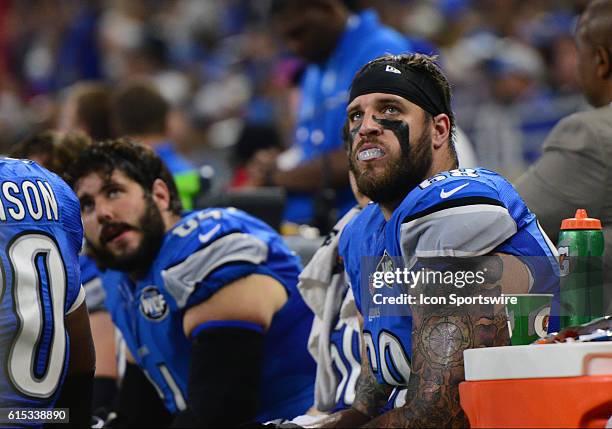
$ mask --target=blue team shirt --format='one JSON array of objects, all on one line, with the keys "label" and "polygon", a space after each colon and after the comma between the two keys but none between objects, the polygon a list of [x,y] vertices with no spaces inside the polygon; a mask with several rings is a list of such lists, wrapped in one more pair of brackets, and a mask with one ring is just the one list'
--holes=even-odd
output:
[{"label": "blue team shirt", "polygon": [[172,143],[168,141],[155,146],[154,149],[158,156],[162,159],[172,175],[184,173],[195,170],[194,166],[185,158],[177,152]]},{"label": "blue team shirt", "polygon": [[385,244],[384,235],[386,222],[382,213],[377,204],[370,203],[345,227],[340,238],[339,253],[343,260],[346,273],[354,295],[356,305],[359,311],[363,314],[361,302],[361,294],[356,292],[361,290],[362,273],[367,272],[362,267],[362,263],[369,263],[365,258],[383,255],[385,251]]},{"label": "blue team shirt", "polygon": [[407,268],[415,267],[417,257],[458,257],[477,256],[498,252],[514,255],[527,264],[533,279],[531,293],[553,293],[558,299],[558,271],[555,249],[539,226],[536,219],[510,184],[501,176],[489,170],[479,169],[461,169],[440,173],[426,180],[408,194],[386,223],[378,205],[370,204],[345,231],[341,239],[342,249],[357,305],[364,317],[364,339],[372,368],[379,383],[400,386],[407,384],[410,373],[412,319],[410,315],[388,314],[382,315],[364,301],[372,299],[372,290],[368,275],[386,262],[392,263],[394,257],[399,257]]},{"label": "blue team shirt", "polygon": [[222,287],[240,278],[256,273],[272,276],[286,288],[289,300],[274,317],[266,334],[258,420],[263,421],[275,418],[291,418],[304,412],[312,405],[315,370],[315,364],[305,348],[313,316],[302,300],[296,286],[300,265],[296,256],[287,249],[280,236],[264,223],[240,211],[233,209],[207,209],[188,214],[167,234],[149,272],[135,284],[123,273],[112,271],[105,272],[103,281],[107,294],[106,304],[116,325],[120,329],[129,349],[139,365],[158,389],[168,409],[173,413],[185,409],[191,344],[183,332],[183,316],[188,309],[206,300]]},{"label": "blue team shirt", "polygon": [[[354,294],[356,282],[359,282],[361,274],[361,255],[378,255],[384,252],[384,238],[383,234],[385,223],[381,210],[376,210],[375,205],[369,204],[348,223],[341,232],[338,249],[349,284],[352,289],[357,307],[361,312],[360,303],[360,297]],[[346,368],[350,369],[355,366],[354,359],[361,364],[361,355],[357,336],[353,330],[345,324],[337,324],[330,336],[330,343],[338,350],[338,357],[344,364]],[[348,407],[353,403],[355,384],[347,383],[338,385],[337,400],[335,411]],[[339,375],[339,379],[346,379],[351,380],[336,363],[332,369]]]},{"label": "blue team shirt", "polygon": [[81,281],[87,297],[85,298],[88,310],[90,314],[99,311],[105,310],[104,302],[106,297],[102,283],[102,274],[95,262],[91,257],[86,254],[81,254],[79,257],[79,263],[81,271]]},{"label": "blue team shirt", "polygon": [[83,233],[78,200],[70,188],[57,176],[31,161],[5,158],[0,160],[0,358],[3,366],[0,376],[0,408],[52,408],[57,399],[66,374],[69,360],[69,340],[63,318],[82,303],[78,257],[82,243]]},{"label": "blue team shirt", "polygon": [[[302,91],[295,132],[294,145],[299,153],[299,162],[304,163],[342,147],[341,131],[346,117],[346,108],[350,85],[356,72],[369,61],[388,53],[397,54],[415,50],[409,39],[388,27],[382,25],[374,11],[368,10],[349,18],[345,31],[330,58],[323,64],[310,64],[305,71],[301,86]],[[309,223],[314,215],[312,194],[289,193],[284,218],[289,221],[299,223]],[[339,217],[350,209],[356,203],[349,186],[339,191],[336,199]]]}]

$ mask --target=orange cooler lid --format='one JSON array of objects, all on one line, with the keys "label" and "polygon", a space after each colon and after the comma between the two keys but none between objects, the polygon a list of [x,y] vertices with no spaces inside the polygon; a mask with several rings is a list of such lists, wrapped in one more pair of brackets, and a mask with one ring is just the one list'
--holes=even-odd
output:
[{"label": "orange cooler lid", "polygon": [[586,209],[578,209],[575,214],[575,217],[562,220],[561,230],[601,230],[602,228],[601,222],[599,219],[593,218],[588,217]]}]

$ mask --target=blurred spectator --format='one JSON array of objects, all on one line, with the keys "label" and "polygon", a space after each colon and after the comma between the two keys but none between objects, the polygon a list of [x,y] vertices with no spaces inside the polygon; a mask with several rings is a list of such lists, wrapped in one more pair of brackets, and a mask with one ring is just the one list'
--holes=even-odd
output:
[{"label": "blurred spectator", "polygon": [[63,132],[81,131],[85,133],[95,140],[105,140],[115,137],[115,133],[113,129],[112,118],[111,91],[105,84],[98,82],[83,82],[74,85],[68,89],[65,100],[62,106],[58,128]]},{"label": "blurred spectator", "polygon": [[279,134],[273,125],[258,125],[248,124],[244,126],[239,138],[233,148],[234,152],[232,158],[234,170],[234,175],[229,187],[237,188],[251,185],[249,171],[256,153],[263,154],[270,157],[276,157],[283,149]]},{"label": "blurred spectator", "polygon": [[97,37],[99,17],[99,6],[95,0],[81,1],[79,7],[75,10],[75,14],[66,26],[58,51],[53,77],[55,88],[60,89],[81,80],[96,80],[102,77],[100,50]]},{"label": "blurred spectator", "polygon": [[612,0],[593,0],[580,19],[576,34],[576,45],[578,52],[578,75],[586,100],[596,109],[575,114],[563,119],[553,130],[544,143],[544,153],[538,162],[516,182],[517,189],[529,207],[537,216],[540,223],[550,238],[556,242],[562,219],[574,216],[576,209],[586,208],[590,217],[601,219],[604,229],[605,244],[604,263],[604,310],[612,311],[612,241],[612,178],[610,174],[610,164],[612,160]]},{"label": "blurred spectator", "polygon": [[525,144],[522,133],[521,127],[525,119],[522,115],[526,105],[539,105],[543,107],[544,102],[541,81],[543,74],[543,63],[536,50],[530,47],[508,39],[498,41],[493,57],[485,62],[486,71],[491,75],[491,100],[480,106],[474,119],[474,140],[482,165],[500,172],[508,177],[515,177],[525,169],[525,162],[523,154]]},{"label": "blurred spectator", "polygon": [[[355,202],[348,183],[348,163],[342,145],[341,130],[345,117],[345,110],[349,84],[356,71],[368,61],[385,53],[398,53],[410,50],[411,45],[405,37],[380,24],[374,11],[367,11],[352,16],[349,10],[340,0],[319,0],[306,3],[296,0],[272,0],[271,5],[271,16],[275,27],[289,49],[309,63],[302,80],[300,101],[294,139],[290,151],[281,158],[282,170],[276,160],[268,157],[260,163],[258,177],[254,178],[255,183],[284,187],[290,192],[285,217],[289,221],[299,223],[314,223],[326,232],[335,223],[336,217],[346,212]],[[328,193],[327,189],[335,189],[335,195]]]},{"label": "blurred spectator", "polygon": [[540,18],[526,25],[523,30],[524,39],[539,50],[549,72],[546,79],[551,89],[560,94],[577,93],[579,90],[576,73],[576,51],[573,40],[573,34],[576,24],[576,17],[568,10],[544,12]]},{"label": "blurred spectator", "polygon": [[8,74],[0,75],[0,153],[6,153],[10,151],[13,143],[25,134],[31,132],[30,114],[24,101],[20,96],[19,89],[15,82]]},{"label": "blurred spectator", "polygon": [[170,107],[168,103],[156,89],[150,84],[136,82],[125,86],[116,93],[113,100],[113,109],[116,119],[118,135],[130,137],[153,148],[168,167],[175,180],[184,209],[192,208],[194,199],[200,190],[200,180],[199,175],[192,164],[177,152],[167,135],[168,117]]},{"label": "blurred spectator", "polygon": [[127,50],[126,54],[127,60],[126,69],[126,73],[129,78],[147,78],[152,82],[165,99],[169,101],[171,105],[176,106],[182,105],[186,103],[189,97],[189,82],[185,74],[170,67],[169,55],[166,41],[158,34],[153,30],[146,28],[145,29],[142,39],[138,46]]},{"label": "blurred spectator", "polygon": [[99,35],[104,52],[103,65],[106,76],[111,80],[118,81],[127,76],[128,51],[139,47],[142,41],[144,32],[144,25],[147,18],[147,13],[152,13],[154,7],[148,9],[142,0],[133,0],[128,2],[110,1],[101,18]]},{"label": "blurred spectator", "polygon": [[98,1],[92,0],[80,2],[65,1],[37,0],[39,1],[11,2],[15,19],[21,19],[23,26],[14,29],[15,40],[10,52],[13,70],[18,71],[19,77],[25,82],[32,93],[51,93],[82,79],[98,79],[102,76],[100,51],[97,38],[99,11]]},{"label": "blurred spectator", "polygon": [[[517,178],[533,162],[539,157],[542,140],[560,118],[576,109],[580,101],[575,98],[564,100],[553,96],[546,86],[545,77],[545,65],[539,51],[514,39],[501,39],[481,35],[472,40],[481,50],[481,59],[470,67],[481,66],[479,77],[481,83],[471,84],[479,87],[475,92],[460,91],[458,107],[456,106],[458,121],[472,139],[481,165],[498,171],[510,178]],[[468,44],[463,49],[471,49]],[[483,80],[487,85],[483,86]]]}]

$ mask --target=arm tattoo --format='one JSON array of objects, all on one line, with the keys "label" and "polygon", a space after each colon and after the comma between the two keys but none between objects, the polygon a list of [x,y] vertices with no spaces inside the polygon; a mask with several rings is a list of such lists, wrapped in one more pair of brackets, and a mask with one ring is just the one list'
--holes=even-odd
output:
[{"label": "arm tattoo", "polygon": [[365,343],[362,336],[361,359],[361,372],[356,384],[356,394],[352,407],[362,413],[372,417],[379,415],[381,409],[385,406],[391,391],[391,387],[379,384],[370,367],[369,359]]},{"label": "arm tattoo", "polygon": [[[413,321],[412,337],[413,341],[412,371],[409,379],[405,405],[384,414],[368,423],[366,427],[469,427],[469,422],[459,403],[459,383],[465,380],[464,370],[463,351],[470,348],[509,345],[509,337],[504,307],[489,305],[463,305],[458,307],[450,304],[411,306]],[[499,296],[502,290],[501,275],[486,279],[494,282],[471,288],[453,289],[452,293],[462,296],[484,295],[491,296]],[[449,294],[448,285],[417,285],[418,293],[443,296]],[[492,256],[500,259],[495,261],[487,260],[487,266],[493,263],[503,270],[503,257]],[[465,269],[464,261],[461,268]]]}]

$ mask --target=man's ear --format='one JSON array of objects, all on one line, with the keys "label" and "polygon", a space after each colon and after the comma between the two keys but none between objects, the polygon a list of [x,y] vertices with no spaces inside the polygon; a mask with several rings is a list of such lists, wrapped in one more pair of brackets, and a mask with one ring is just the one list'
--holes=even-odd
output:
[{"label": "man's ear", "polygon": [[596,49],[597,72],[597,76],[605,80],[609,79],[612,75],[612,69],[611,58],[610,54],[607,49],[603,46],[599,45]]},{"label": "man's ear", "polygon": [[153,200],[162,212],[168,210],[170,206],[170,192],[166,183],[162,180],[158,178],[154,182],[152,188],[152,196]]},{"label": "man's ear", "polygon": [[450,137],[450,119],[448,115],[442,113],[432,118],[432,131],[431,135],[432,141],[432,149],[437,150],[441,148],[446,144],[448,144]]}]

